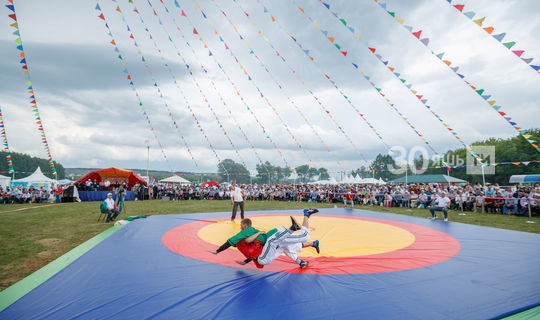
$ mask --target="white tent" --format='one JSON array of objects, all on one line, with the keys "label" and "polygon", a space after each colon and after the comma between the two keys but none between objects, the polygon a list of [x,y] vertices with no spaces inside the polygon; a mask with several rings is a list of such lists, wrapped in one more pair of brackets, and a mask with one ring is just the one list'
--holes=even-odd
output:
[{"label": "white tent", "polygon": [[340,182],[346,184],[351,184],[355,182],[354,177],[352,175],[348,175]]},{"label": "white tent", "polygon": [[190,184],[192,183],[188,180],[181,177],[177,175],[174,175],[172,176],[158,181],[161,183],[175,183],[184,185],[185,184]]},{"label": "white tent", "polygon": [[0,186],[4,188],[5,188],[10,186],[11,178],[7,176],[0,175]]},{"label": "white tent", "polygon": [[356,184],[360,184],[363,183],[364,178],[363,180],[360,176],[361,175],[357,175],[354,180],[355,185]]},{"label": "white tent", "polygon": [[377,179],[379,180],[372,178],[366,178],[362,180],[363,185],[364,184],[387,184],[381,179]]},{"label": "white tent", "polygon": [[33,186],[38,187],[43,185],[44,186],[48,188],[51,184],[58,184],[57,180],[51,179],[45,176],[42,172],[40,168],[41,167],[37,167],[36,171],[29,176],[25,177],[25,178],[13,180],[13,184],[16,185]]},{"label": "white tent", "polygon": [[335,185],[339,183],[337,182],[332,176],[330,180],[321,180],[313,182],[308,183],[308,184],[313,185]]}]

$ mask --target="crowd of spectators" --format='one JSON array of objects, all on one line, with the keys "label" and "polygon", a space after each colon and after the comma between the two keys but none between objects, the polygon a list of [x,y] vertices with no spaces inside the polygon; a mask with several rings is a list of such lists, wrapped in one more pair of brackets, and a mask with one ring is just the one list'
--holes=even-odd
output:
[{"label": "crowd of spectators", "polygon": [[128,185],[127,181],[117,181],[113,183],[107,179],[103,181],[98,182],[97,180],[91,180],[89,179],[83,183],[77,184],[78,191],[112,191],[118,189],[120,185],[123,185],[127,190],[131,190],[130,186]]},{"label": "crowd of spectators", "polygon": [[34,187],[32,186],[28,187],[20,186],[8,187],[0,187],[0,201],[2,204],[21,203],[47,203],[56,201],[56,197],[54,193],[55,188],[50,189],[43,187]]},{"label": "crowd of spectators", "polygon": [[[430,208],[444,191],[450,200],[450,209],[467,211],[480,210],[484,212],[493,213],[523,215],[527,214],[530,207],[533,214],[540,214],[540,183],[530,186],[523,186],[517,185],[506,187],[502,187],[497,184],[482,186],[478,184],[453,185],[432,183],[418,184],[411,183],[386,185],[363,184],[349,185],[345,184],[331,185],[287,184],[259,185],[240,185],[245,194],[248,201],[295,201],[341,203],[347,206],[361,205],[374,206],[418,208]],[[150,188],[150,197],[154,199],[184,200],[199,199],[230,199],[227,185],[202,187],[195,185],[182,185],[158,184]]]},{"label": "crowd of spectators", "polygon": [[[295,201],[337,203],[352,207],[356,205],[394,207],[419,208],[428,208],[434,205],[444,191],[451,201],[449,207],[454,210],[521,215],[527,215],[530,209],[532,214],[540,214],[540,183],[527,186],[518,185],[502,187],[497,184],[491,184],[481,185],[468,183],[464,185],[428,183],[420,184],[409,183],[380,185],[372,184],[340,184],[334,185],[288,184],[239,185],[244,192],[247,201]],[[148,187],[138,184],[130,187],[127,183],[116,182],[112,184],[106,180],[100,183],[88,180],[84,185],[78,185],[80,189],[90,191],[111,191],[117,194],[120,189],[131,190],[135,191],[135,199],[202,200],[221,200],[230,199],[228,185],[209,186],[165,184],[155,184]],[[0,200],[2,204],[17,203],[28,203],[53,202],[62,196],[60,186],[51,186],[50,190],[44,187],[0,187]]]}]

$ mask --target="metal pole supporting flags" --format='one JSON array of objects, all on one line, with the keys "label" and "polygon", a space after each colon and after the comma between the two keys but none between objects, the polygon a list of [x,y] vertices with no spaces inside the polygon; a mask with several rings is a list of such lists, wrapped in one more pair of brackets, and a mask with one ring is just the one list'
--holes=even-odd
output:
[{"label": "metal pole supporting flags", "polygon": [[482,163],[481,167],[482,171],[483,184],[484,188],[486,184],[485,179],[484,166]]},{"label": "metal pole supporting flags", "polygon": [[149,173],[149,151],[150,147],[151,146],[147,145],[147,166],[146,174],[148,181],[147,179],[148,184],[150,180]]}]

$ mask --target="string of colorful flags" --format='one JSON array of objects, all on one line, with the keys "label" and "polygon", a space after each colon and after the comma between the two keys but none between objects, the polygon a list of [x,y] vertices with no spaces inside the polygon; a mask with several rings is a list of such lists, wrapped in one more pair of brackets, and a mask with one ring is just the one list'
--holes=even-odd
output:
[{"label": "string of colorful flags", "polygon": [[[313,125],[312,125],[308,119],[305,115],[296,104],[292,98],[286,93],[283,87],[279,82],[274,75],[269,69],[249,43],[245,35],[242,35],[237,27],[232,21],[224,10],[218,5],[216,1],[212,0],[212,2],[219,11],[224,15],[226,19],[233,29],[238,35],[240,40],[245,43],[246,47],[250,50],[250,54],[258,61],[260,65],[269,75],[276,85],[280,90],[287,100],[294,108],[307,125],[310,127],[314,135],[318,138],[326,152],[331,153],[328,147]],[[343,170],[344,170],[342,165],[340,161],[336,159],[338,166]],[[249,21],[253,24],[250,19]]]},{"label": "string of colorful flags", "polygon": [[458,74],[459,66],[451,67],[452,63],[450,60],[443,59],[445,52],[438,53],[429,46],[430,38],[421,38],[422,29],[417,29],[418,31],[413,32],[416,28],[405,24],[405,21],[397,16],[396,12],[394,12],[387,10],[387,3],[380,0],[374,0],[378,5],[396,20],[401,25],[407,30],[418,40],[427,47],[434,56],[435,56],[449,68],[473,90],[494,110],[510,125],[522,136],[540,153],[540,146],[536,145],[536,141],[530,139],[530,136],[526,135],[526,130],[521,127],[505,112],[501,111],[502,106],[496,105],[496,100],[490,100],[492,95],[486,94],[486,90],[472,84],[469,81],[465,80],[465,76],[462,72]]},{"label": "string of colorful flags", "polygon": [[[198,59],[195,51],[189,42],[181,32],[180,35],[188,47],[191,49],[194,56],[200,64],[203,70],[205,75],[210,82],[214,91],[216,92],[220,100],[226,109],[232,119],[248,144],[261,165],[263,162],[255,148],[253,144],[249,139],[245,132],[239,124],[237,119],[233,115],[231,109],[226,102],[217,88],[214,81],[208,75],[208,71],[202,62]],[[179,50],[171,35],[165,26],[152,5],[150,1],[147,1],[148,4],[153,11],[160,25],[162,25],[164,32],[166,33],[169,40],[175,49],[177,53],[181,58],[189,72],[187,72],[191,75],[199,88],[199,86],[188,64]],[[236,150],[237,154],[243,162],[244,167],[246,167],[245,163],[242,158],[238,153],[238,150]],[[165,11],[170,14],[169,10],[163,3]],[[176,25],[178,31],[180,28],[176,23],[176,21],[173,16],[173,20]],[[218,120],[218,125],[222,126],[221,124]]]},{"label": "string of colorful flags", "polygon": [[219,32],[213,22],[207,18],[207,16],[197,2],[194,2],[195,8],[200,10],[204,21],[208,23],[214,30],[214,35],[219,38],[219,41],[224,43],[225,50],[227,50],[249,82],[253,85],[259,94],[261,99],[263,99],[268,107],[273,111],[275,116],[281,123],[284,126],[285,130],[293,141],[302,152],[312,167],[316,167],[317,166],[311,158],[311,156],[307,153],[290,128],[280,114],[276,108],[268,99],[267,95],[263,93],[261,89],[255,81],[255,79],[242,63],[240,61],[237,56],[228,44],[224,37],[224,35]]},{"label": "string of colorful flags", "polygon": [[[360,117],[368,126],[371,130],[379,139],[385,146],[389,153],[396,155],[396,153],[392,151],[390,146],[386,142],[381,135],[373,125],[366,118],[365,114],[361,113],[359,109],[354,105],[347,94],[341,89],[337,85],[337,84],[324,70],[317,62],[314,57],[310,55],[310,50],[300,43],[300,41],[290,33],[280,24],[272,13],[258,0],[257,0],[259,4],[263,7],[263,12],[270,17],[271,21],[277,24],[282,31],[291,39],[304,54],[319,70],[323,75],[333,86],[347,102]],[[397,158],[398,162],[402,159]],[[348,53],[344,52],[342,53],[345,55]]]},{"label": "string of colorful flags", "polygon": [[[133,45],[136,49],[137,54],[141,57],[140,61],[145,67],[151,79],[159,97],[162,101],[168,115],[182,140],[194,163],[197,169],[199,170],[199,166],[192,153],[186,140],[183,135],[179,126],[175,119],[174,115],[168,104],[167,100],[160,86],[155,78],[151,69],[134,35],[131,30],[132,30],[127,21],[122,11],[118,5],[116,0],[110,0],[117,5],[115,11],[119,13],[124,24],[126,29],[130,34],[129,38],[130,38]],[[187,105],[191,113],[194,118],[197,125],[203,135],[206,139],[219,163],[221,162],[220,159],[201,126],[198,120],[191,109],[190,105]]]},{"label": "string of colorful flags", "polygon": [[[169,115],[181,139],[183,144],[195,165],[198,170],[200,170],[198,163],[195,158],[189,145],[173,115],[172,111],[169,110]],[[145,30],[148,34],[154,45],[162,61],[165,61],[163,56],[162,51],[158,46],[141,16],[137,8],[134,5],[134,12],[138,14],[140,21],[143,25]],[[165,62],[164,62],[164,66],[173,80],[173,82],[181,94],[184,99],[186,104],[188,104],[188,102],[183,91],[179,85],[175,75],[169,65]],[[133,0],[128,0],[128,2],[133,4]],[[159,89],[158,90],[161,96],[162,94]],[[166,106],[168,107],[168,103]]]},{"label": "string of colorful flags", "polygon": [[209,49],[209,56],[213,56],[213,60],[216,64],[220,70],[225,76],[231,84],[235,90],[236,95],[240,98],[243,104],[259,126],[262,130],[264,135],[270,142],[278,153],[287,168],[290,168],[293,172],[294,170],[289,163],[285,157],[284,153],[280,150],[276,144],[274,139],[271,138],[270,133],[265,127],[259,120],[254,113],[252,107],[250,107],[236,85],[228,74],[218,61],[215,55],[213,55],[210,47],[203,39],[198,33],[195,27],[185,12],[180,6],[177,0],[174,1],[176,7],[181,11],[181,16],[185,17],[188,22],[193,30],[193,34],[198,35],[198,40],[203,44],[204,48]]},{"label": "string of colorful flags", "polygon": [[[434,154],[435,156],[440,157],[440,155],[434,148],[430,142],[426,139],[425,135],[420,133],[416,127],[411,122],[397,107],[386,95],[383,91],[382,87],[374,83],[370,76],[359,68],[359,63],[352,60],[351,56],[343,53],[344,51],[347,52],[343,47],[336,42],[336,37],[331,36],[327,30],[323,29],[320,23],[315,22],[312,17],[308,15],[302,7],[300,7],[293,1],[294,5],[298,6],[299,9],[307,18],[324,36],[351,64],[354,68],[360,72],[365,80],[372,86],[385,101],[388,106],[399,115],[402,119],[411,129],[427,146]],[[341,22],[345,25],[346,24],[342,18]],[[447,164],[442,160],[444,165]]]},{"label": "string of colorful flags", "polygon": [[17,43],[17,49],[20,51],[19,56],[21,58],[20,63],[22,66],[23,73],[29,96],[30,102],[36,125],[38,126],[38,130],[40,134],[42,143],[46,152],[50,169],[55,178],[57,177],[56,168],[52,157],[40,114],[29,72],[26,56],[24,51],[19,28],[14,5],[13,0],[7,0],[9,4],[5,6],[13,13],[8,15],[15,22],[9,25],[15,29],[15,30],[12,34],[16,36],[15,42]]},{"label": "string of colorful flags", "polygon": [[171,167],[167,157],[164,149],[159,139],[156,131],[151,122],[149,115],[145,109],[139,93],[134,83],[133,78],[131,74],[128,70],[127,65],[117,45],[108,22],[97,0],[95,10],[99,11],[98,18],[102,19],[107,30],[107,33],[111,39],[109,43],[113,46],[115,51],[123,69],[123,73],[126,74],[126,79],[128,82],[130,87],[135,94],[138,104],[138,105],[142,112],[147,124],[155,139],[159,146],[161,152],[171,172],[173,171]]},{"label": "string of colorful flags", "polygon": [[[411,83],[407,83],[407,80],[402,75],[396,67],[392,67],[389,59],[383,58],[381,54],[377,52],[377,48],[369,44],[366,40],[362,40],[363,38],[354,28],[349,25],[345,19],[340,17],[338,13],[330,9],[330,5],[320,0],[321,4],[332,13],[332,15],[338,19],[340,23],[348,29],[369,51],[372,54],[391,72],[393,76],[397,78],[400,82],[403,85],[412,93],[419,102],[421,102],[446,129],[465,149],[468,152],[480,163],[483,163],[481,157],[473,151],[472,147],[463,141],[456,130],[446,122],[445,122],[441,116],[434,111],[433,107],[427,104],[428,99],[426,98],[424,94],[420,93],[417,89],[413,88]],[[352,65],[357,68],[357,63]]]},{"label": "string of colorful flags", "polygon": [[498,34],[493,34],[495,30],[494,26],[484,27],[483,24],[486,18],[485,16],[481,18],[473,20],[476,15],[475,11],[464,11],[465,4],[452,4],[452,0],[446,0],[446,2],[456,9],[475,24],[490,35],[496,40],[503,46],[538,73],[540,73],[540,65],[532,65],[533,57],[527,58],[522,57],[526,50],[513,50],[512,48],[516,45],[516,41],[512,41],[502,42],[506,35],[506,32],[496,33]]},{"label": "string of colorful flags", "polygon": [[[214,116],[217,122],[225,136],[239,157],[241,161],[243,166],[246,167],[245,161],[240,155],[237,148],[231,140],[227,135],[225,130],[222,125],[218,117],[201,88],[198,82],[194,78],[194,82],[203,98],[207,106]],[[130,0],[129,3],[131,3],[134,9],[133,11],[137,14],[141,23],[144,27],[145,31],[149,37],[152,41],[155,48],[162,61],[165,61],[161,50],[154,39],[154,38],[136,6],[134,5],[133,1]],[[190,112],[193,112],[189,102],[184,92],[178,84],[175,76],[168,64],[164,62],[164,67],[167,69],[177,88],[180,92]],[[189,66],[181,55],[183,61],[186,66],[188,72],[193,80],[193,75],[189,68]],[[212,144],[209,141],[202,128],[200,128],[203,135],[205,137],[211,148],[213,148]],[[163,27],[161,20],[157,15],[157,11],[153,10],[154,15],[159,21]],[[219,157],[217,157],[218,165],[222,162]],[[217,156],[217,152],[213,149],[215,155]],[[227,170],[224,168],[225,172]]]},{"label": "string of colorful flags", "polygon": [[2,111],[0,107],[0,132],[2,140],[2,142],[4,146],[4,150],[8,167],[8,173],[12,174],[13,173],[15,172],[13,166],[10,149],[9,148],[8,141],[5,128]]},{"label": "string of colorful flags", "polygon": [[[446,129],[475,159],[481,163],[483,159],[473,151],[472,147],[464,142],[459,136],[456,130],[443,120],[441,116],[434,111],[433,107],[427,104],[428,99],[424,95],[419,93],[416,89],[412,88],[412,84],[408,83],[401,75],[396,68],[391,66],[388,59],[385,60],[379,53],[376,53],[377,49],[366,41],[354,28],[349,25],[345,19],[340,17],[338,13],[330,9],[330,5],[320,0],[321,4],[332,13],[332,15],[338,19],[340,23],[350,31],[354,36],[358,40],[368,49],[370,53],[374,55],[396,78],[400,80],[400,83],[406,87],[408,91],[412,93],[418,101],[422,103],[426,108]],[[372,78],[359,68],[358,63],[351,62],[354,67],[369,81],[372,86],[375,86],[371,79]],[[315,24],[316,27],[324,33],[328,33],[328,31],[324,31],[319,24]],[[327,39],[332,42],[335,42],[335,37],[327,36]],[[379,88],[375,87],[379,92]],[[433,150],[431,151],[435,152],[437,151]]]},{"label": "string of colorful flags", "polygon": [[[180,56],[192,80],[198,89],[207,107],[215,118],[217,124],[241,161],[242,165],[246,168],[247,166],[244,159],[240,154],[235,144],[233,143],[219,118],[214,109],[211,105],[207,97],[196,78],[194,76],[191,70],[189,65],[179,51],[177,51],[177,55]],[[141,22],[144,26],[145,30],[149,36],[163,61],[165,61],[158,46],[139,12],[131,0],[129,1],[135,9],[134,11],[138,14]],[[166,64],[166,67],[169,71],[169,73],[173,79],[176,84],[177,88],[181,93],[183,97],[186,104],[189,104],[188,100],[180,86],[176,83],[176,79],[171,69]],[[152,7],[150,2],[148,0],[148,3],[160,25],[164,28],[166,27],[163,24],[156,11]],[[168,34],[170,42],[172,39],[165,28],[164,31]],[[201,65],[202,70],[207,74],[207,70]],[[223,168],[225,171],[227,169]]]},{"label": "string of colorful flags", "polygon": [[[332,123],[337,127],[339,131],[346,139],[353,148],[360,156],[366,163],[368,162],[363,154],[360,150],[354,143],[350,137],[340,123],[335,119],[330,111],[325,106],[321,101],[321,99],[315,95],[313,91],[302,78],[299,72],[293,68],[289,62],[287,61],[282,53],[278,51],[266,35],[252,22],[252,26],[253,24],[257,30],[257,34],[261,35],[266,43],[275,51],[276,55],[280,57],[282,62],[286,64],[286,65],[294,76],[298,79],[303,86],[310,94],[314,100],[321,108],[324,114],[329,117]],[[251,22],[250,16],[242,7],[236,0],[233,0],[240,8],[248,18]]]}]

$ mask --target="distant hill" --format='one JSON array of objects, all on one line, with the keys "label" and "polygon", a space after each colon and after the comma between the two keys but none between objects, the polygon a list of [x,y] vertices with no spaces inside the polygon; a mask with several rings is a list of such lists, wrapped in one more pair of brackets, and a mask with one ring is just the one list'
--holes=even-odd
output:
[{"label": "distant hill", "polygon": [[[55,178],[50,169],[48,160],[40,158],[30,156],[30,155],[14,152],[12,152],[11,155],[14,168],[15,172],[15,179],[19,179],[27,176],[35,171],[38,166],[39,166],[44,174],[50,178]],[[0,154],[0,174],[5,175],[9,175],[8,170],[8,165],[6,160],[6,153],[2,151]],[[61,164],[54,161],[55,166],[57,173],[57,179],[65,179],[65,169]]]}]

